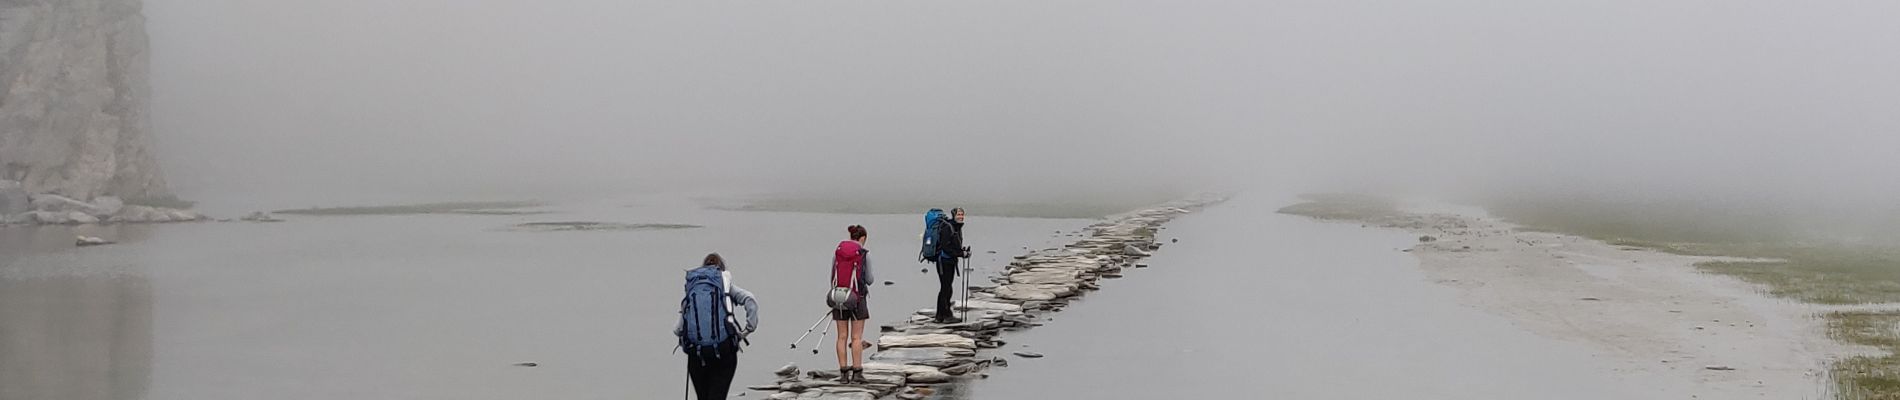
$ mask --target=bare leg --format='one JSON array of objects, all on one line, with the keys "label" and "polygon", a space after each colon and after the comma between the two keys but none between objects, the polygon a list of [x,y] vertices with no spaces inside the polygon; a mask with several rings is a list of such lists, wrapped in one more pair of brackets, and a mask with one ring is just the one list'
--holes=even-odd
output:
[{"label": "bare leg", "polygon": [[863,333],[866,321],[862,320],[849,321],[849,326],[852,348],[852,367],[861,369],[862,365],[864,346]]},{"label": "bare leg", "polygon": [[850,339],[848,333],[849,322],[845,321],[836,321],[837,330],[839,333],[836,338],[836,354],[839,367],[844,368],[850,365],[847,358],[849,354],[847,348]]}]

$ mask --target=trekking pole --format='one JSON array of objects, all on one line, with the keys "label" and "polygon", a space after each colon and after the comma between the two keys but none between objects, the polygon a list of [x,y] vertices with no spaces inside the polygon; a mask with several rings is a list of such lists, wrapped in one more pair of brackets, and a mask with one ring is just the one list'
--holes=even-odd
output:
[{"label": "trekking pole", "polygon": [[969,261],[967,252],[965,255],[967,257],[962,260],[958,268],[962,276],[963,284],[960,292],[962,301],[957,308],[959,315],[959,319],[967,321],[969,282],[970,269],[966,268]]},{"label": "trekking pole", "polygon": [[[825,328],[821,333],[820,339],[819,337],[817,342],[822,343],[824,338],[828,336],[828,334],[831,329],[832,324],[825,324]],[[823,347],[820,345],[816,346],[812,349],[812,354],[819,354],[819,347]],[[840,335],[844,334],[842,331]]]},{"label": "trekking pole", "polygon": [[826,314],[817,321],[802,335],[798,339],[791,343],[791,348],[796,349],[797,344],[801,343],[811,332],[817,330],[819,324],[822,324],[826,318],[831,314],[828,310]]}]

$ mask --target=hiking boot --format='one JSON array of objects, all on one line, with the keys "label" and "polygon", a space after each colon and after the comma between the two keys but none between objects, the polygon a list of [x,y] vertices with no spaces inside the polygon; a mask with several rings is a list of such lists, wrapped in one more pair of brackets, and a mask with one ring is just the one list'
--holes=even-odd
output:
[{"label": "hiking boot", "polygon": [[869,383],[864,376],[863,370],[862,366],[857,368],[853,369],[852,373],[853,377],[853,381],[860,384]]},{"label": "hiking boot", "polygon": [[853,369],[846,367],[841,367],[838,382],[842,384],[849,384],[853,383]]}]

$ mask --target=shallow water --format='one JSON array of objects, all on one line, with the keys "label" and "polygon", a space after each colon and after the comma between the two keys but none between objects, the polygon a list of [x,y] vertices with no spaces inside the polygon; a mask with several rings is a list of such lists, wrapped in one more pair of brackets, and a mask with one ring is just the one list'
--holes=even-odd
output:
[{"label": "shallow water", "polygon": [[1228,203],[1171,222],[1159,237],[1181,239],[1146,261],[1152,268],[1128,270],[1124,279],[1104,281],[1103,288],[1060,313],[1046,326],[1007,337],[1007,350],[1040,352],[1047,358],[1029,359],[1005,355],[1012,363],[981,383],[967,387],[963,397],[987,399],[1106,398],[1467,399],[1628,399],[1661,397],[1617,377],[1583,345],[1539,337],[1514,327],[1504,318],[1459,305],[1456,291],[1425,280],[1412,255],[1401,251],[1417,239],[1401,231],[1363,228],[1353,223],[1327,223],[1273,212],[1293,199],[1273,196],[1242,196]]},{"label": "shallow water", "polygon": [[[878,278],[899,283],[873,289],[873,323],[893,322],[930,303],[935,279],[910,257],[920,222],[912,215],[849,215],[709,211],[682,200],[554,205],[561,214],[522,216],[449,215],[294,217],[292,222],[62,228],[0,229],[0,399],[337,399],[670,398],[683,390],[683,356],[671,353],[681,272],[710,250],[722,252],[735,270],[735,281],[761,297],[763,327],[744,354],[734,388],[771,382],[770,370],[792,360],[809,369],[833,366],[829,342],[814,335],[795,351],[786,346],[820,317],[827,256],[848,223],[868,226]],[[1658,397],[1612,375],[1584,346],[1530,335],[1496,316],[1458,305],[1456,290],[1426,281],[1410,254],[1397,251],[1417,240],[1409,234],[1272,213],[1290,197],[1246,196],[1169,224],[1159,237],[1180,239],[1146,262],[1061,312],[1045,327],[1005,336],[1008,351],[1036,351],[1048,358],[1018,359],[973,384],[945,387],[948,398],[1262,398],[1583,399]],[[990,270],[1027,248],[1071,241],[1050,234],[1074,231],[1090,220],[977,218],[969,230],[982,268]],[[696,224],[706,228],[652,231],[510,232],[503,228],[532,220]],[[73,233],[111,237],[123,244],[81,249],[70,246]]]},{"label": "shallow water", "polygon": [[[871,298],[875,322],[896,320],[933,301],[934,275],[921,273],[913,255],[922,218],[910,215],[851,215],[708,211],[681,200],[660,198],[553,206],[560,214],[520,216],[441,215],[301,217],[280,224],[216,223],[110,227],[0,228],[0,400],[77,399],[597,399],[652,398],[677,395],[683,387],[683,356],[671,353],[682,272],[710,251],[722,252],[735,272],[735,282],[760,297],[762,327],[744,354],[735,387],[770,382],[770,371],[792,360],[808,367],[832,365],[830,352],[810,354],[817,333],[795,352],[786,346],[820,316],[830,251],[850,223],[868,226],[877,278],[898,284],[876,287]],[[981,267],[991,268],[1027,247],[1052,244],[1051,232],[1086,226],[1087,220],[977,218],[968,230]],[[696,224],[705,228],[649,231],[511,232],[502,228],[525,221],[580,221]],[[122,244],[81,249],[72,247],[73,234],[105,236]],[[517,362],[536,362],[540,367],[516,367]]]}]

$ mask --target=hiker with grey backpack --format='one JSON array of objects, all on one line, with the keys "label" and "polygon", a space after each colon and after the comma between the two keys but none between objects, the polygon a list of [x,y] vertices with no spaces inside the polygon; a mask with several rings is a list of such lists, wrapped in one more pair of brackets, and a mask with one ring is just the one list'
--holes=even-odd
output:
[{"label": "hiker with grey backpack", "polygon": [[[687,353],[687,372],[692,388],[700,400],[726,400],[735,373],[741,344],[746,342],[746,335],[756,330],[758,323],[757,304],[752,293],[732,284],[732,277],[721,256],[713,252],[707,255],[700,266],[686,272],[685,295],[681,303],[680,318],[673,332],[679,337],[679,348]],[[741,305],[745,311],[745,321],[742,326],[731,311]]]}]

